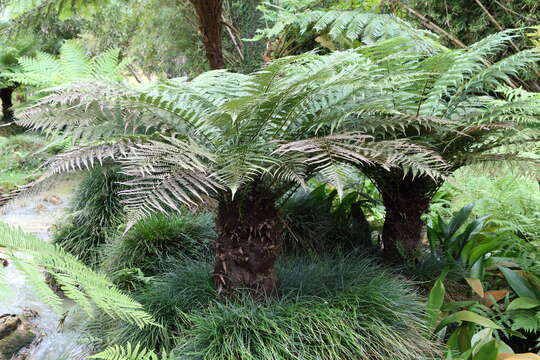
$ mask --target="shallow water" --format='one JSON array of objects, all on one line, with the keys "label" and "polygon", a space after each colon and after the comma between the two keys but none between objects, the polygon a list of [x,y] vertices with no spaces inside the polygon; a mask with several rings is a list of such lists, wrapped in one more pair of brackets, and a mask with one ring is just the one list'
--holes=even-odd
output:
[{"label": "shallow water", "polygon": [[[39,300],[31,288],[26,285],[24,276],[11,264],[5,269],[8,281],[13,291],[12,295],[7,297],[0,294],[0,315],[5,313],[20,314],[26,308],[37,312],[39,316],[35,321],[41,341],[32,348],[27,359],[36,360],[58,360],[62,359],[71,360],[82,358],[87,355],[84,346],[80,345],[78,326],[83,321],[71,312],[61,327],[60,324],[63,314],[57,314]],[[64,213],[71,197],[72,192],[78,181],[77,179],[70,179],[57,184],[49,190],[40,194],[36,197],[14,205],[0,212],[0,221],[19,227],[28,232],[32,233],[46,241],[50,239],[51,229]],[[66,300],[63,308],[67,311],[73,307],[71,303]],[[57,203],[53,197],[60,199],[62,203]]]}]

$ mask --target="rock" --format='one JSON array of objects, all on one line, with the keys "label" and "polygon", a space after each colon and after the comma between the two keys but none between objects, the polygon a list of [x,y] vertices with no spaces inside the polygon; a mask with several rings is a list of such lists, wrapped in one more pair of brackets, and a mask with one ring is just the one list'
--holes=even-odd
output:
[{"label": "rock", "polygon": [[[17,352],[16,356],[14,356],[9,360],[25,360],[29,358],[36,347],[36,346],[40,344],[43,339],[46,335],[43,331],[37,336],[35,337],[33,341],[25,346]],[[1,356],[0,360],[2,360]]]},{"label": "rock", "polygon": [[49,197],[45,200],[55,205],[59,205],[63,203],[63,201],[57,196],[54,195]]},{"label": "rock", "polygon": [[15,332],[22,322],[20,318],[16,315],[10,314],[5,314],[0,316],[0,340],[5,338],[9,336],[14,332]]},{"label": "rock", "polygon": [[45,281],[49,288],[55,292],[55,294],[62,298],[65,298],[65,295],[60,285],[56,280],[49,272],[45,272]]},{"label": "rock", "polygon": [[33,327],[29,322],[23,321],[21,317],[13,314],[5,314],[0,317],[0,360],[6,359],[10,359],[22,348],[30,344],[36,336],[32,330]]},{"label": "rock", "polygon": [[0,355],[7,359],[11,359],[19,350],[28,345],[32,343],[32,342],[36,336],[33,331],[26,329],[21,327],[16,330],[7,337],[1,340],[0,341]]},{"label": "rock", "polygon": [[9,264],[8,260],[3,258],[0,258],[0,266],[3,267],[7,267]]}]

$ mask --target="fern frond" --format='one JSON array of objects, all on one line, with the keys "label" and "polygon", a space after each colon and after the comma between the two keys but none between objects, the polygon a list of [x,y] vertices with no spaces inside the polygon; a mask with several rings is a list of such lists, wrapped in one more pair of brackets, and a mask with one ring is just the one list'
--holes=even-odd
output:
[{"label": "fern frond", "polygon": [[371,45],[377,42],[397,37],[407,39],[410,49],[418,53],[433,54],[441,50],[442,46],[435,41],[436,36],[430,32],[416,29],[406,22],[392,15],[384,14],[364,13],[354,10],[333,10],[325,11],[317,10],[297,12],[293,13],[283,10],[278,12],[277,20],[271,28],[259,30],[256,39],[266,38],[271,39],[287,36],[287,32],[292,28],[295,37],[301,37],[310,32],[315,36],[327,35],[332,41],[339,42],[345,40],[349,42],[360,41],[366,45]]},{"label": "fern frond", "polygon": [[58,57],[43,52],[39,52],[33,57],[26,56],[19,58],[20,70],[7,75],[10,80],[22,84],[37,87],[42,89],[54,87],[68,82],[103,78],[111,80],[120,80],[120,75],[127,65],[127,61],[119,61],[119,49],[110,49],[94,59],[90,58],[81,44],[73,40],[68,40],[62,46]]},{"label": "fern frond", "polygon": [[66,296],[80,304],[90,317],[94,314],[94,306],[103,311],[113,318],[123,320],[141,327],[154,323],[152,317],[144,311],[142,305],[120,291],[103,275],[96,273],[78,260],[72,255],[57,246],[44,241],[19,229],[0,223],[0,248],[9,253],[10,260],[16,267],[24,273],[30,284],[37,292],[41,299],[55,310],[61,312],[61,299],[46,285],[41,269],[49,272],[61,287],[66,290]]},{"label": "fern frond", "polygon": [[209,164],[214,161],[213,155],[197,145],[192,141],[184,141],[174,138],[163,137],[163,141],[152,141],[135,145],[131,149],[131,154],[121,161],[124,173],[134,179],[125,183],[130,187],[120,193],[128,198],[125,201],[128,218],[128,228],[141,219],[156,211],[167,212],[167,208],[179,211],[180,203],[190,207],[204,205],[206,197],[211,197],[221,186],[210,172]]},{"label": "fern frond", "polygon": [[139,343],[134,346],[129,343],[124,347],[117,345],[111,346],[99,353],[88,357],[91,359],[112,360],[173,360],[174,358],[172,354],[168,354],[164,351],[159,357],[154,351],[141,347]]},{"label": "fern frond", "polygon": [[110,162],[116,162],[125,157],[131,152],[131,148],[143,140],[135,138],[122,138],[118,139],[112,139],[106,142],[101,142],[75,148],[63,153],[58,154],[50,159],[43,165],[44,171],[40,177],[34,181],[17,189],[11,193],[0,196],[0,206],[3,206],[16,199],[26,198],[38,193],[48,188],[50,184],[66,173],[80,171],[89,170],[97,166],[101,166]]}]

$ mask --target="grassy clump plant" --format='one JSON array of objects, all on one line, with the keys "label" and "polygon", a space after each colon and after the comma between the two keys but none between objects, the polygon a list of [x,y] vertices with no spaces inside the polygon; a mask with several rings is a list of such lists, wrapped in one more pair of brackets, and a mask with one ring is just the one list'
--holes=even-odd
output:
[{"label": "grassy clump plant", "polygon": [[124,235],[118,237],[108,246],[104,248],[104,256],[102,266],[103,270],[115,277],[121,276],[133,270],[139,270],[143,276],[152,276],[167,270],[168,258],[181,257],[194,258],[209,257],[211,244],[215,240],[216,236],[213,226],[213,216],[208,213],[190,213],[183,215],[170,215],[159,213],[139,222]]},{"label": "grassy clump plant", "polygon": [[124,187],[120,182],[125,179],[116,166],[97,168],[89,172],[84,178],[76,190],[70,208],[69,216],[65,224],[62,224],[53,237],[54,243],[61,246],[87,264],[96,265],[99,261],[100,249],[121,224],[123,219],[123,206],[118,192]]},{"label": "grassy clump plant", "polygon": [[159,326],[141,328],[122,322],[111,321],[108,317],[103,317],[89,325],[89,330],[94,333],[107,345],[133,343],[138,343],[142,346],[150,349],[170,351],[174,346],[175,337],[191,326],[190,313],[204,310],[209,304],[217,299],[217,295],[210,278],[211,264],[210,260],[193,260],[185,257],[169,261],[170,267],[168,272],[157,276],[145,287],[140,289],[133,293],[134,297],[143,303],[145,310],[153,316]]},{"label": "grassy clump plant", "polygon": [[[350,255],[343,258],[331,257],[308,258],[287,256],[279,261],[276,268],[280,282],[279,294],[261,301],[239,294],[235,297],[224,299],[215,292],[208,273],[211,268],[210,261],[179,260],[169,273],[160,276],[135,296],[163,327],[143,330],[123,324],[109,324],[105,332],[107,342],[116,344],[139,343],[149,348],[169,350],[174,347],[178,359],[216,360],[229,359],[285,360],[294,359],[318,360],[369,359],[385,360],[404,359],[416,360],[429,357],[436,352],[437,346],[424,336],[427,332],[423,317],[424,304],[416,293],[412,284],[359,255]],[[105,327],[100,327],[101,335]]]}]

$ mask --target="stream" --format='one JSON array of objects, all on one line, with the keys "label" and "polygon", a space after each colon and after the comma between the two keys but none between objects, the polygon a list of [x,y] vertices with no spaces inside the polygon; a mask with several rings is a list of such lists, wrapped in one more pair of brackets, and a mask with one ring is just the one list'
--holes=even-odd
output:
[{"label": "stream", "polygon": [[[59,325],[63,315],[55,313],[36,296],[31,288],[26,284],[24,276],[12,265],[8,265],[5,269],[8,281],[13,291],[13,295],[8,297],[0,295],[0,315],[8,313],[13,314],[21,314],[29,310],[37,312],[37,316],[33,321],[36,331],[37,337],[33,344],[21,352],[27,355],[19,357],[29,360],[74,360],[81,359],[88,355],[84,345],[79,341],[80,333],[77,329],[82,320],[71,314],[66,319],[62,326]],[[0,220],[13,226],[17,226],[28,232],[32,233],[46,241],[50,240],[52,228],[65,212],[77,180],[71,179],[59,183],[33,199],[29,199],[0,211]],[[63,307],[66,311],[74,306],[70,301],[66,300]]]}]

